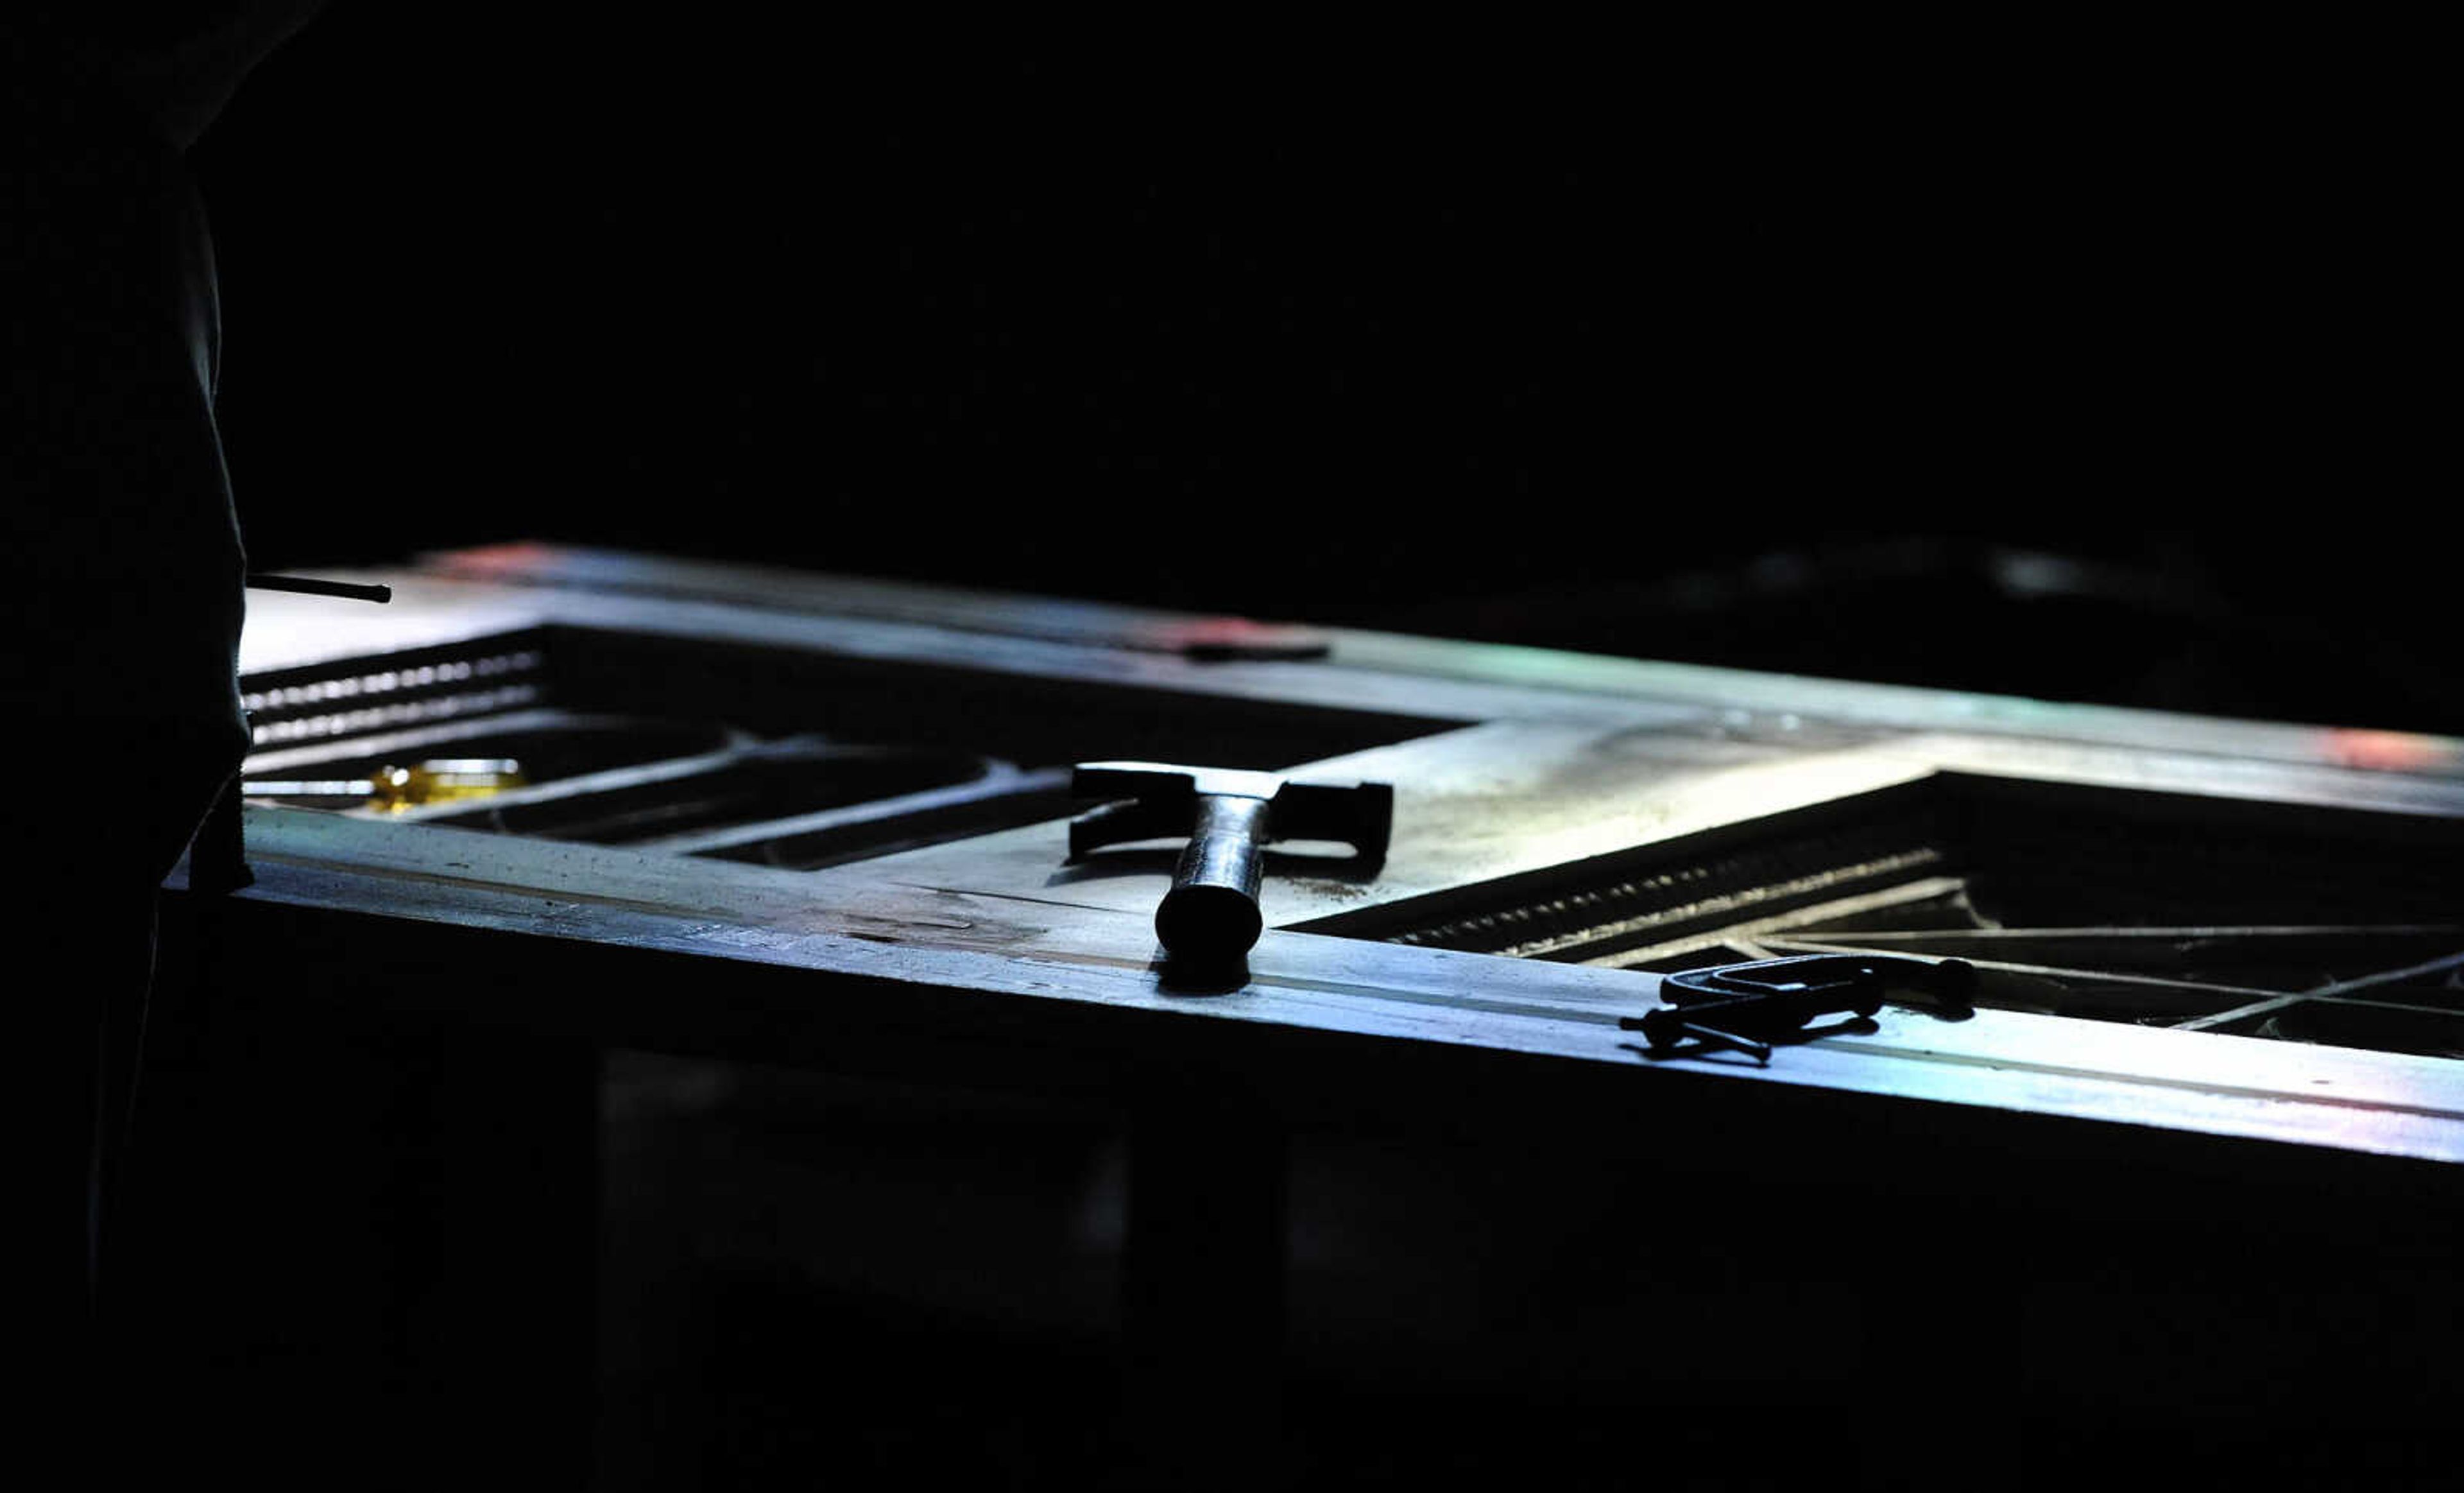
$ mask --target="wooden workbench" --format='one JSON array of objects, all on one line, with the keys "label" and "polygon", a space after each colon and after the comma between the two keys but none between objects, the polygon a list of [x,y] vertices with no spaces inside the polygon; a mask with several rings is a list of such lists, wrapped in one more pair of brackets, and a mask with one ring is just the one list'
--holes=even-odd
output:
[{"label": "wooden workbench", "polygon": [[[610,1046],[677,1052],[1114,1106],[1141,1138],[1130,1283],[1146,1352],[1228,1395],[1273,1368],[1277,1171],[1287,1136],[1328,1130],[1595,1155],[1630,1188],[1725,1207],[1725,1222],[1671,1223],[1643,1253],[1674,1275],[1780,1266],[1789,1220],[1823,1216],[1820,1277],[1868,1304],[1850,1377],[1908,1374],[1940,1359],[1940,1326],[1901,1310],[1911,1257],[1926,1257],[1944,1310],[2055,1314],[2091,1280],[2049,1263],[2129,1218],[2162,1273],[2094,1298],[2106,1318],[2209,1321],[2256,1279],[2214,1252],[2248,1226],[2371,1265],[2364,1308],[2396,1325],[2405,1301],[2454,1306],[2439,1262],[2457,1238],[2464,1070],[2451,1060],[1988,1010],[1958,1023],[1893,1006],[1864,1029],[1785,1049],[1765,1066],[1727,1054],[1652,1061],[1617,1021],[1655,1004],[1655,974],[1381,942],[1348,932],[1489,886],[1750,819],[1954,772],[2464,823],[2464,742],[2360,729],[2231,722],[1325,630],[1322,657],[1195,657],[1192,619],[1110,608],[522,545],[357,575],[396,588],[390,609],[280,595],[253,597],[242,668],[260,691],[350,661],[503,635],[563,637],[672,702],[698,679],[715,698],[772,677],[907,731],[958,729],[970,700],[1067,747],[1107,722],[1186,721],[1224,734],[1226,759],[1309,740],[1344,745],[1312,770],[1397,784],[1396,843],[1374,878],[1295,862],[1266,883],[1268,927],[1241,980],[1177,985],[1158,959],[1150,920],[1170,859],[1133,855],[1065,867],[1060,821],[809,873],[256,806],[244,818],[254,884],[209,907],[175,895],[166,963],[197,960],[211,989],[280,988],[281,1005],[419,1034],[424,1061],[451,1068],[463,1116],[438,1165],[493,1220],[446,1255],[473,1305],[405,1355],[490,1368],[435,1405],[490,1405],[509,1384],[580,1370],[578,1304],[544,1307],[527,1331],[505,1304],[548,1302],[585,1238],[569,1173],[586,1165],[589,1054]],[[2075,1381],[2094,1350],[2039,1324],[1975,1358],[2033,1397]],[[2186,1375],[2240,1356],[2274,1372],[2307,1348],[2171,1344]],[[2372,1383],[2402,1384],[2432,1339],[2393,1329]],[[1700,1351],[1722,1328],[1697,1325],[1667,1351]],[[1973,1233],[1947,1250],[1937,1235],[1954,1217]],[[1667,1373],[1639,1372],[1635,1394],[1664,1392]]]}]

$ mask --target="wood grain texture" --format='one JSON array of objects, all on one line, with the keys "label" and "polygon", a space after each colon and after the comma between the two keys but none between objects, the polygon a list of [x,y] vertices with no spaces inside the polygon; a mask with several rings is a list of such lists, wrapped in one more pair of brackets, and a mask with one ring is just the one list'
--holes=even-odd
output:
[{"label": "wood grain texture", "polygon": [[1236,989],[1176,990],[1159,969],[1150,920],[1173,858],[1108,852],[1065,869],[1060,821],[813,874],[259,808],[247,820],[259,882],[220,911],[259,950],[268,977],[320,981],[341,998],[446,1007],[577,1037],[826,1066],[1111,1089],[1157,1063],[1241,1074],[1297,1116],[1352,1114],[1414,1128],[1510,1120],[1541,1128],[1692,1124],[1712,1105],[1743,1144],[1767,1144],[1815,1112],[1836,1136],[1904,1135],[1946,1107],[2139,1145],[2152,1131],[2446,1163],[2464,1160],[2464,1077],[2436,1059],[1987,1011],[1959,1025],[1887,1009],[1873,1031],[1784,1048],[1765,1069],[1727,1056],[1646,1060],[1615,1022],[1654,1003],[1653,975],[1321,936],[1362,908],[1408,904],[1947,771],[2464,820],[2464,744],[2405,737],[2374,759],[2350,734],[1350,633],[1319,662],[1199,662],[1153,647],[1172,614],[528,546],[489,562],[353,575],[396,586],[392,608],[275,595],[254,606],[243,661],[261,670],[538,627],[849,662],[957,689],[970,678],[1171,703],[1203,699],[1442,724],[1448,729],[1316,764],[1328,777],[1392,779],[1398,795],[1394,851],[1373,878],[1296,859],[1268,877],[1266,932]]},{"label": "wood grain texture", "polygon": [[[444,990],[404,984],[390,998],[487,1004],[494,1018],[600,1039],[709,1050],[754,1060],[848,1060],[865,1042],[993,1044],[1015,1065],[1049,1060],[1085,1076],[1157,1061],[1265,1065],[1265,1086],[1310,1112],[1343,1109],[1342,1073],[1365,1092],[1384,1092],[1388,1065],[1518,1076],[1513,1087],[1547,1097],[1556,1084],[1584,1082],[1639,1115],[1674,1103],[1751,1105],[1762,1092],[1802,1088],[1905,1103],[1942,1103],[2444,1161],[2464,1161],[2464,1081],[2445,1060],[1986,1011],[1960,1024],[1887,1008],[1873,1033],[1783,1048],[1767,1069],[1726,1057],[1646,1060],[1615,1021],[1656,1003],[1654,975],[1270,930],[1251,955],[1246,982],[1232,990],[1194,993],[1168,983],[1142,915],[1018,897],[889,885],[443,830],[423,831],[413,844],[387,826],[295,811],[251,810],[248,825],[259,883],[231,899],[236,927],[275,907],[340,919],[325,943],[329,967],[392,961],[408,969],[473,954],[485,960]],[[260,944],[276,977],[310,979],[302,949]],[[588,950],[550,981],[535,971]]]}]

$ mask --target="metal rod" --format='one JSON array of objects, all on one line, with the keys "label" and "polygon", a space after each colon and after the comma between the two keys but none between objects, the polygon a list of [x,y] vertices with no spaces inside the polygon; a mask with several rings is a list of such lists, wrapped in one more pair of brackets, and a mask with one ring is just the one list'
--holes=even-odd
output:
[{"label": "metal rod", "polygon": [[1713,1046],[1723,1045],[1743,1051],[1767,1065],[1770,1060],[1772,1049],[1769,1044],[1692,1023],[1681,1023],[1679,1030]]},{"label": "metal rod", "polygon": [[246,587],[388,604],[393,596],[388,585],[352,583],[306,577],[251,571],[245,578]]}]

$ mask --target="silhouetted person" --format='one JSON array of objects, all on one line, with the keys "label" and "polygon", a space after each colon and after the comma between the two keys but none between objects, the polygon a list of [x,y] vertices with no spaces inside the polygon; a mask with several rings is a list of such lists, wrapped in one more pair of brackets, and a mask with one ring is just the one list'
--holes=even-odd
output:
[{"label": "silhouetted person", "polygon": [[[151,976],[156,890],[249,744],[235,683],[244,561],[213,413],[219,330],[210,240],[183,156],[258,60],[314,14],[319,0],[208,0],[187,5],[98,0],[9,0],[0,7],[0,836],[16,870],[7,1038],[26,1112],[12,1117],[29,1161],[9,1183],[16,1235],[33,1252],[31,1308],[73,1337],[69,1361],[92,1352],[98,1143],[123,1112],[135,1056],[131,1039]],[[77,1382],[61,1364],[49,1368],[57,1389]]]}]

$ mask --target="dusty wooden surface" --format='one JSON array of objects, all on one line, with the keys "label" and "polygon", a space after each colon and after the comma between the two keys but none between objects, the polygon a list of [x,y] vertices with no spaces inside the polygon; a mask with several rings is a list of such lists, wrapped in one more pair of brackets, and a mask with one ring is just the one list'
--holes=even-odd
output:
[{"label": "dusty wooden surface", "polygon": [[[1649,1060],[1616,1020],[1655,1004],[1656,976],[1270,929],[1250,957],[1247,982],[1230,990],[1177,990],[1164,977],[1146,915],[1045,899],[872,883],[837,872],[823,877],[438,829],[408,838],[379,823],[285,810],[251,809],[247,826],[258,880],[229,911],[244,928],[276,908],[339,915],[351,929],[324,951],[342,963],[419,962],[428,933],[509,933],[598,951],[589,977],[539,978],[546,954],[510,960],[519,978],[493,980],[487,968],[419,997],[578,1036],[708,1051],[756,1060],[863,1063],[867,1044],[987,1044],[1012,1053],[1022,1085],[1031,1064],[1081,1057],[1092,1082],[1126,1064],[1158,1061],[1265,1065],[1261,1079],[1303,1109],[1341,1110],[1345,1079],[1372,1091],[1381,1052],[1407,1050],[1409,1065],[1485,1080],[1512,1069],[1525,1101],[1560,1080],[1619,1084],[1638,1116],[1672,1103],[1752,1105],[1759,1091],[1798,1089],[2277,1141],[2429,1160],[2464,1161],[2464,1083],[2446,1060],[1988,1011],[1960,1023],[1887,1007],[1872,1032],[1783,1048],[1766,1069],[1731,1056]],[[264,947],[269,972],[310,972],[304,949]]]},{"label": "dusty wooden surface", "polygon": [[[1397,788],[1396,832],[1385,863],[1368,876],[1340,856],[1299,850],[1273,862],[1260,898],[1270,926],[1304,925],[1548,868],[1564,867],[1724,826],[1894,787],[1942,770],[2179,793],[2464,817],[2464,788],[2336,768],[2223,761],[2201,755],[1928,733],[1800,751],[1765,742],[1708,739],[1654,728],[1510,720],[1324,760],[1293,773],[1296,778],[1391,780]],[[1058,821],[889,857],[825,874],[849,886],[874,881],[1038,898],[1123,911],[1151,910],[1169,884],[1174,857],[1168,850],[1107,850],[1066,865],[1067,827]]]},{"label": "dusty wooden surface", "polygon": [[1175,990],[1159,970],[1149,921],[1170,857],[1106,854],[1066,869],[1059,822],[813,874],[261,808],[247,816],[257,882],[225,911],[233,927],[294,943],[261,947],[270,971],[331,979],[343,952],[468,976],[364,982],[385,998],[466,1004],[481,1014],[602,1040],[826,1065],[975,1064],[986,1081],[1116,1083],[1127,1064],[1185,1063],[1242,1069],[1297,1111],[1340,1111],[1356,1094],[1489,1095],[1595,1125],[1715,1103],[1737,1115],[1795,1113],[1788,1096],[1837,1095],[1837,1125],[1903,1129],[1936,1105],[2145,1132],[2149,1128],[2440,1162],[2464,1161],[2464,1077],[2443,1060],[1988,1011],[1959,1024],[1886,1008],[1874,1031],[1784,1048],[1765,1069],[1729,1056],[1647,1060],[1615,1022],[1654,1003],[1650,974],[1424,949],[1292,930],[1367,906],[1412,900],[1947,770],[2464,817],[2464,745],[2389,733],[2210,721],[1338,632],[1325,661],[1200,662],[1172,652],[1174,618],[1130,611],[564,551],[516,548],[367,577],[396,585],[391,609],[290,596],[254,597],[243,662],[253,672],[552,624],[1159,692],[1395,714],[1454,728],[1317,765],[1327,777],[1391,777],[1399,790],[1395,850],[1373,880],[1294,862],[1266,885],[1267,932],[1235,989]]},{"label": "dusty wooden surface", "polygon": [[1402,712],[1467,724],[1508,719],[1726,722],[1737,733],[1782,740],[1812,724],[2139,746],[2252,760],[2387,769],[2416,774],[2464,776],[2464,740],[2372,729],[2367,722],[2299,724],[2219,720],[2162,712],[1789,676],[1329,628],[1331,650],[1323,661],[1200,661],[1155,650],[1152,641],[1187,618],[1120,607],[523,544],[429,557],[418,569],[334,570],[334,578],[389,583],[397,599],[386,608],[276,593],[252,593],[240,664],[245,674],[551,624],[816,649],[849,657],[947,665],[956,659],[986,671],[1123,683],[1142,688]]}]

